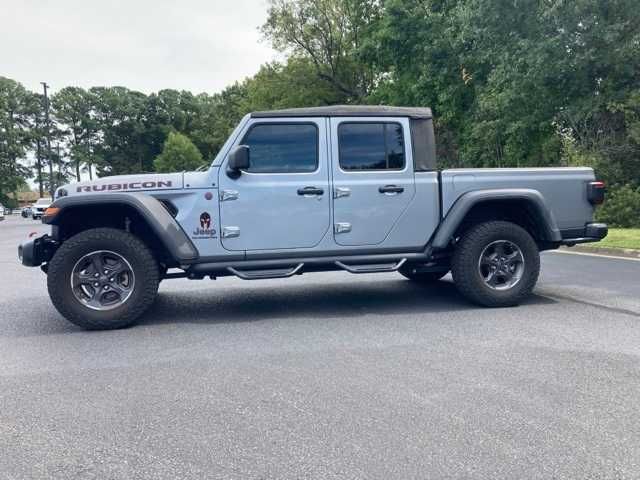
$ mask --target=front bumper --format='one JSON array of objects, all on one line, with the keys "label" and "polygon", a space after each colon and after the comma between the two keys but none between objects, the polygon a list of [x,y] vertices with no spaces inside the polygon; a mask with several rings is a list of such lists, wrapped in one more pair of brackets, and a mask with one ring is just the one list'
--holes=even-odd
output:
[{"label": "front bumper", "polygon": [[581,228],[579,232],[572,231],[568,238],[563,238],[561,244],[571,246],[581,243],[587,243],[600,241],[608,235],[608,225],[603,223],[590,223],[585,225],[584,231]]},{"label": "front bumper", "polygon": [[43,235],[43,236],[25,241],[18,246],[18,255],[19,259],[24,266],[35,267],[39,266],[49,261],[53,256],[59,244],[48,235]]}]

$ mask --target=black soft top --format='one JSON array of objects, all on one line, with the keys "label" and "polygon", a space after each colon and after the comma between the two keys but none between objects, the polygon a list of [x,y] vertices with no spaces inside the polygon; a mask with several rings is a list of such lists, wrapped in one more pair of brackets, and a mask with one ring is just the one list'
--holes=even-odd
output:
[{"label": "black soft top", "polygon": [[281,110],[263,111],[251,113],[251,117],[258,118],[281,117],[320,117],[324,116],[329,117],[351,116],[356,117],[381,117],[385,116],[400,117],[407,117],[415,119],[432,119],[431,109],[424,107],[406,107],[384,106],[358,105],[336,105],[334,106],[327,106],[283,109]]}]

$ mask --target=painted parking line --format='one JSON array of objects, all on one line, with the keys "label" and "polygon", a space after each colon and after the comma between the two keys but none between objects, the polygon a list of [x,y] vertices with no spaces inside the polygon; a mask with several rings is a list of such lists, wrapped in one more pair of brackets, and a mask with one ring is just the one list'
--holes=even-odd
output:
[{"label": "painted parking line", "polygon": [[610,258],[608,259],[624,260],[631,261],[640,262],[640,258],[635,258],[619,256],[610,255],[593,253],[581,252],[562,250],[556,250],[552,251],[545,252],[548,253],[566,254],[573,255],[578,255],[591,257]]}]

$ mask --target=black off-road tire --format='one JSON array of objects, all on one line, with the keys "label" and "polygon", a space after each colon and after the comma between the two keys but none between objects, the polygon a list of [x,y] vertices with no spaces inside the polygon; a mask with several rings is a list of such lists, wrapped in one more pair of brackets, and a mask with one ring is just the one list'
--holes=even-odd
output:
[{"label": "black off-road tire", "polygon": [[[452,274],[455,284],[460,292],[467,298],[475,303],[489,307],[504,307],[517,305],[530,295],[537,281],[540,268],[539,250],[537,244],[527,231],[514,223],[503,221],[491,221],[476,225],[464,233],[457,244],[452,260]],[[505,290],[495,290],[486,284],[479,270],[478,264],[482,253],[491,243],[502,240],[514,243],[520,250],[524,258],[524,270],[520,279],[516,284]]]},{"label": "black off-road tire", "polygon": [[413,272],[415,266],[411,265],[403,265],[398,271],[401,275],[410,280],[420,283],[432,283],[437,281],[444,277],[449,271],[447,270],[427,272]]},{"label": "black off-road tire", "polygon": [[[116,329],[131,326],[152,304],[156,298],[159,281],[159,267],[149,248],[137,237],[125,231],[111,228],[97,228],[84,231],[67,240],[59,247],[48,266],[47,284],[50,297],[57,310],[69,321],[85,329],[92,330]],[[135,278],[132,292],[127,300],[116,308],[104,311],[93,310],[80,302],[74,294],[71,285],[71,274],[76,263],[85,255],[100,250],[112,251],[125,258],[132,268]]]}]

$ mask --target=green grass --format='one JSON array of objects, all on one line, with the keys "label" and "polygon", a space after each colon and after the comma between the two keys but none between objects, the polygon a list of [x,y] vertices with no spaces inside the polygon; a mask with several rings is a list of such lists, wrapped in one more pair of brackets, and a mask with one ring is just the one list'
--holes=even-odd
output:
[{"label": "green grass", "polygon": [[600,242],[583,244],[584,246],[595,247],[625,248],[628,249],[636,249],[640,250],[640,228],[632,229],[610,228],[607,237]]}]

